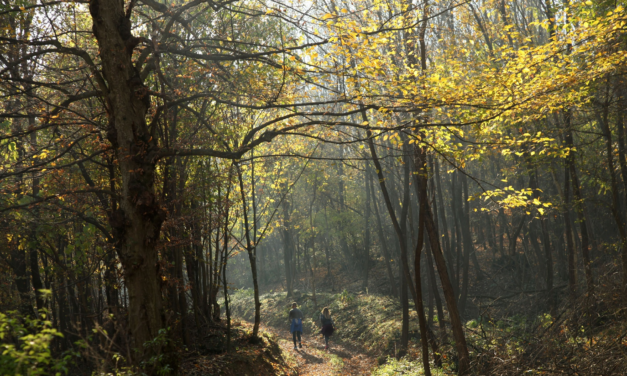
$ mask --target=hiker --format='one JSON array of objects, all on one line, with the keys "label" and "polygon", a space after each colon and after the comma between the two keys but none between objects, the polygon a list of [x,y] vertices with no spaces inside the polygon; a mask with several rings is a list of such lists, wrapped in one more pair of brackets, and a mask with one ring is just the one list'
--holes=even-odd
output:
[{"label": "hiker", "polygon": [[288,317],[290,321],[290,331],[293,335],[294,349],[295,351],[297,348],[296,343],[296,339],[298,335],[299,348],[302,348],[301,336],[303,329],[302,324],[303,314],[297,307],[297,302],[292,302],[292,308],[289,313]]},{"label": "hiker", "polygon": [[324,335],[325,341],[325,350],[328,350],[329,344],[329,338],[335,330],[334,323],[329,310],[326,306],[322,311],[320,318],[322,328],[320,333]]}]

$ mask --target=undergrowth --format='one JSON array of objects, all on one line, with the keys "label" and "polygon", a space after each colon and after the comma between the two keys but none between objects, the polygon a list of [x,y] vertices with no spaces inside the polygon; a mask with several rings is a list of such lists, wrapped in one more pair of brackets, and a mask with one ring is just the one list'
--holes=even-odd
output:
[{"label": "undergrowth", "polygon": [[625,301],[624,294],[618,286],[606,282],[592,297],[584,296],[573,302],[565,301],[555,315],[545,313],[531,320],[527,317],[520,315],[498,320],[487,319],[477,323],[475,328],[466,328],[468,341],[473,351],[473,363],[475,371],[480,374],[514,375],[555,374],[580,375],[624,375],[627,369],[627,305]]},{"label": "undergrowth", "polygon": [[[398,360],[389,356],[384,365],[377,367],[371,374],[371,376],[394,376],[398,375],[411,376],[419,376],[424,375],[424,370],[421,359],[410,360],[405,357]],[[440,376],[447,375],[443,369],[432,369],[432,376]]]},{"label": "undergrowth", "polygon": [[258,339],[252,337],[252,324],[234,322],[233,336],[231,346],[231,351],[214,354],[201,355],[197,354],[189,354],[186,360],[182,364],[180,372],[182,376],[272,376],[276,375],[291,376],[296,374],[293,367],[297,363],[291,358],[291,354],[281,352],[278,342],[281,340],[271,333],[260,330]]},{"label": "undergrowth", "polygon": [[[489,310],[485,310],[483,316],[466,321],[465,330],[471,359],[472,373],[478,375],[532,375],[539,374],[606,375],[624,375],[627,368],[627,302],[618,286],[605,281],[592,297],[584,296],[574,302],[564,300],[554,313],[530,314],[521,309],[519,314],[509,316],[491,315]],[[318,293],[316,303],[310,294],[296,293],[294,298],[287,299],[285,293],[272,293],[261,296],[263,322],[268,325],[285,329],[287,337],[289,328],[287,317],[292,301],[296,301],[305,316],[304,325],[305,332],[315,334],[319,331],[317,322],[322,307],[329,306],[338,329],[333,335],[341,340],[356,343],[379,359],[380,366],[373,370],[373,376],[394,375],[423,375],[423,370],[419,350],[419,335],[415,313],[411,311],[410,326],[410,348],[405,358],[396,359],[396,346],[400,345],[401,311],[398,301],[386,296],[376,295],[354,295],[345,291],[339,294]],[[234,294],[232,301],[232,310],[235,315],[249,321],[254,317],[252,294],[245,290]],[[445,343],[440,345],[444,366],[438,369],[432,368],[432,375],[455,375],[457,359],[451,343]]]}]

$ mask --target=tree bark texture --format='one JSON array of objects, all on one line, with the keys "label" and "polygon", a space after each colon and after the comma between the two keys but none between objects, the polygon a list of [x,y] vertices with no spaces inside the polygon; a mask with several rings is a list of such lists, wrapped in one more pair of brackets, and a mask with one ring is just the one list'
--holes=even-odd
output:
[{"label": "tree bark texture", "polygon": [[116,248],[124,270],[125,280],[129,296],[129,325],[134,342],[132,346],[138,350],[139,359],[145,359],[147,355],[161,352],[159,347],[146,347],[142,345],[156,338],[164,322],[162,302],[157,266],[157,244],[164,215],[155,195],[154,183],[157,149],[156,139],[146,123],[146,117],[150,102],[148,92],[131,60],[132,50],[139,40],[131,35],[131,23],[124,11],[124,2],[116,0],[91,0],[89,6],[93,22],[93,30],[98,44],[103,76],[106,83],[105,96],[109,126],[107,137],[114,148],[121,176],[120,208],[112,215],[110,222],[119,243]]}]

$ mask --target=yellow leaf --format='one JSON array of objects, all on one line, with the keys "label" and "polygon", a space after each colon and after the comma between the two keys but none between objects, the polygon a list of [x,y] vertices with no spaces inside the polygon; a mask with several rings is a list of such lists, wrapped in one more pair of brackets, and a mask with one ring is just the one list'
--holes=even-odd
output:
[{"label": "yellow leaf", "polygon": [[325,14],[322,18],[324,20],[331,18],[333,18],[333,15],[329,13]]}]

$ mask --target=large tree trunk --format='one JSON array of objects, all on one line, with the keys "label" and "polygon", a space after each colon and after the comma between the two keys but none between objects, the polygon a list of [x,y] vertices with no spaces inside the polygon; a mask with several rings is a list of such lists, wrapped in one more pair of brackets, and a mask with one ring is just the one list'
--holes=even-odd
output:
[{"label": "large tree trunk", "polygon": [[156,197],[154,189],[154,180],[157,148],[156,139],[146,123],[146,117],[150,102],[148,92],[131,60],[133,47],[140,41],[131,35],[131,23],[124,11],[124,2],[117,0],[91,0],[89,6],[93,22],[93,29],[98,45],[103,75],[107,85],[105,96],[109,126],[107,137],[114,148],[120,173],[122,187],[119,208],[111,218],[111,225],[119,242],[116,248],[124,270],[125,281],[129,296],[129,327],[134,341],[133,346],[138,352],[138,361],[161,352],[163,345],[143,346],[156,337],[163,326],[162,298],[158,279],[157,256],[157,245],[164,216]]}]

